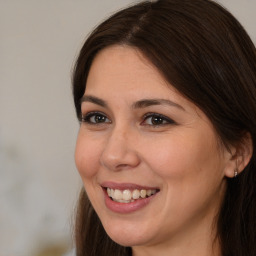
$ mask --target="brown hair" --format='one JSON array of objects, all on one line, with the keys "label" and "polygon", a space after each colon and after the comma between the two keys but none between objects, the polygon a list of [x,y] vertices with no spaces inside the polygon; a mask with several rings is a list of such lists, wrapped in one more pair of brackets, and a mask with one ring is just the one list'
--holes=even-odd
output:
[{"label": "brown hair", "polygon": [[[91,33],[81,50],[74,69],[73,78],[73,93],[77,116],[80,120],[81,114],[80,100],[85,91],[87,76],[93,60],[99,51],[111,45],[122,44],[136,48],[159,70],[168,82],[187,98],[198,106],[210,119],[225,146],[241,142],[246,131],[251,135],[253,145],[255,149],[256,137],[256,54],[255,47],[246,32],[236,19],[227,11],[215,2],[208,0],[160,0],[152,2],[145,1],[120,11],[112,16],[101,24]],[[223,256],[256,256],[256,187],[255,152],[253,151],[252,158],[243,172],[235,179],[227,179],[227,189],[223,204],[220,210],[217,223],[218,235]],[[76,228],[76,242],[77,256],[122,255],[131,255],[131,249],[120,246],[111,240],[107,235],[83,188],[82,190],[77,211]]]}]

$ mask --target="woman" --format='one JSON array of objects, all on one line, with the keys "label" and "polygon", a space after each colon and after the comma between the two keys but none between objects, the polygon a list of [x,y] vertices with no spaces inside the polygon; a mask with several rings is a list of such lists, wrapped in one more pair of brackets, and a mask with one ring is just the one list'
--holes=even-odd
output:
[{"label": "woman", "polygon": [[162,0],[152,2],[146,1],[130,7],[115,14],[97,27],[91,34],[82,48],[74,70],[73,83],[73,93],[77,116],[81,123],[75,154],[76,164],[84,184],[78,205],[75,236],[77,256],[96,255],[168,255],[233,256],[256,255],[256,189],[255,154],[254,150],[256,139],[256,54],[254,45],[242,27],[232,15],[214,2],[206,0]]}]

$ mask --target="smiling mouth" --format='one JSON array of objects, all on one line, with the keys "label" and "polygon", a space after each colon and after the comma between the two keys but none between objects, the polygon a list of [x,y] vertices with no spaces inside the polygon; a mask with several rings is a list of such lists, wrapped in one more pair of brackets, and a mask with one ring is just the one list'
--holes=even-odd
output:
[{"label": "smiling mouth", "polygon": [[106,188],[107,194],[113,201],[121,203],[131,203],[136,201],[137,200],[145,199],[154,195],[160,191],[157,189],[140,189],[142,190],[137,189],[131,190],[127,189],[123,190],[108,188]]}]

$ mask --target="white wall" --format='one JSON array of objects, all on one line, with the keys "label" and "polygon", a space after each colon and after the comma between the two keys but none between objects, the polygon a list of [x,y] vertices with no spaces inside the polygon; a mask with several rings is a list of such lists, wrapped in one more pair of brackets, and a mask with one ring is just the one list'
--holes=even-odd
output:
[{"label": "white wall", "polygon": [[255,45],[256,41],[256,18],[255,14],[256,10],[256,0],[216,0],[216,2],[220,3],[220,4],[228,9],[240,22],[245,28],[251,37],[254,42]]},{"label": "white wall", "polygon": [[[78,192],[81,185],[74,164],[73,155],[78,125],[73,107],[70,85],[70,71],[76,55],[86,35],[97,23],[115,10],[132,2],[127,0],[5,0],[0,0],[0,207],[0,256],[35,256],[37,250],[44,246],[70,241],[70,219]],[[222,0],[223,5],[227,6],[247,29],[252,38],[256,42],[255,20],[256,0]]]}]

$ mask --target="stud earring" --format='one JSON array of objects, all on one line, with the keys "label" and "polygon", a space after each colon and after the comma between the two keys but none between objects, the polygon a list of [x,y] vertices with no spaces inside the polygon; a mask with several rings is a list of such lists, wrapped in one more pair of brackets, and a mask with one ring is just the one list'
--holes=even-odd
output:
[{"label": "stud earring", "polygon": [[238,175],[238,159],[236,159],[236,167],[234,171],[234,177],[235,179]]},{"label": "stud earring", "polygon": [[235,179],[238,175],[238,169],[236,168],[234,172],[234,177]]}]

